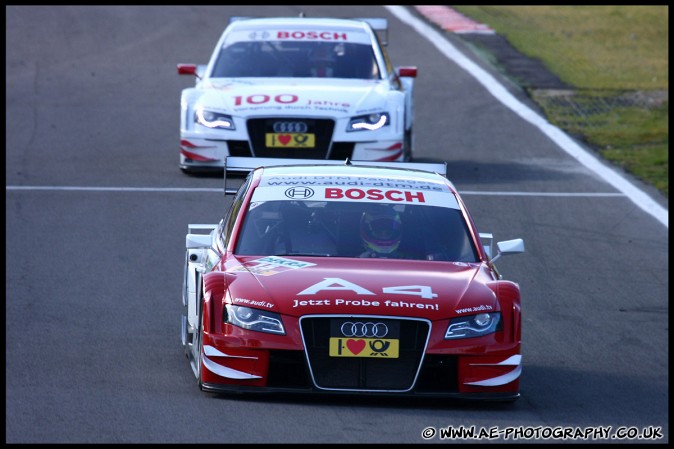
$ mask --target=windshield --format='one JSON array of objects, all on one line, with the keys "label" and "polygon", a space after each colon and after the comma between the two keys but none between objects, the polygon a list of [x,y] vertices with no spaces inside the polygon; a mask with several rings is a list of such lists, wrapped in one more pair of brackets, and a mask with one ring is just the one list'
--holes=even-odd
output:
[{"label": "windshield", "polygon": [[316,77],[360,79],[380,79],[380,73],[371,44],[360,43],[299,41],[237,41],[223,45],[210,77]]},{"label": "windshield", "polygon": [[328,201],[287,201],[260,201],[251,203],[244,222],[235,251],[236,255],[295,255],[428,260],[462,262],[478,262],[478,257],[460,210],[454,208],[424,205],[398,204],[364,204],[352,202]]}]

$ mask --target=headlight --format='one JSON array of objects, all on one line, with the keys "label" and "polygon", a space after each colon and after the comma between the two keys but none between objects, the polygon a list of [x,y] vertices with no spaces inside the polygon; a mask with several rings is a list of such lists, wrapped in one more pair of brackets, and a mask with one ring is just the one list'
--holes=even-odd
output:
[{"label": "headlight", "polygon": [[390,117],[388,113],[375,113],[366,115],[354,117],[350,120],[346,131],[349,132],[367,130],[376,130],[381,128],[390,124]]},{"label": "headlight", "polygon": [[243,306],[227,304],[226,309],[227,313],[225,318],[225,322],[250,330],[286,335],[285,334],[284,328],[279,314],[273,312],[261,310]]},{"label": "headlight", "polygon": [[199,108],[195,112],[195,121],[200,124],[209,128],[217,128],[222,129],[235,130],[234,122],[231,116],[217,112],[209,111]]},{"label": "headlight", "polygon": [[451,320],[445,335],[445,339],[457,339],[483,336],[495,332],[499,327],[501,314],[497,311],[492,313],[482,313],[475,315],[459,317]]}]

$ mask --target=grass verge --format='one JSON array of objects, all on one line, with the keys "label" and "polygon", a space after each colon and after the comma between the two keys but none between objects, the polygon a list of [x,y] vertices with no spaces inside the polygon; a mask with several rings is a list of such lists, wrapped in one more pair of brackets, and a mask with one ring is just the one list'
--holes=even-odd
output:
[{"label": "grass verge", "polygon": [[539,60],[565,83],[575,87],[572,91],[557,92],[527,88],[529,96],[541,106],[549,121],[592,146],[602,157],[655,187],[668,198],[668,5],[642,6],[537,6],[451,6],[456,10],[475,20],[486,24],[503,36],[521,53]]}]

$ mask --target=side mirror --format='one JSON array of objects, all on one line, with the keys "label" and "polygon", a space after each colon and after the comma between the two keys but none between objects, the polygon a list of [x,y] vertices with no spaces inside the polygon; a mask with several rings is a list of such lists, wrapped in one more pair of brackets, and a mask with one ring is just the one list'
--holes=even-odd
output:
[{"label": "side mirror", "polygon": [[188,232],[186,236],[186,249],[196,249],[211,248],[212,240],[212,232],[217,228],[217,224],[188,224]]},{"label": "side mirror", "polygon": [[195,76],[199,80],[201,80],[205,71],[207,65],[185,64],[177,64],[177,71],[179,75],[190,75]]},{"label": "side mirror", "polygon": [[417,67],[411,66],[409,67],[398,67],[397,69],[397,73],[399,77],[405,77],[416,78],[417,74]]},{"label": "side mirror", "polygon": [[197,76],[196,72],[198,67],[194,64],[178,64],[177,66],[177,70],[179,75],[190,75]]},{"label": "side mirror", "polygon": [[509,255],[523,253],[525,250],[524,241],[520,238],[516,239],[497,242],[498,254],[490,261],[494,262],[503,255]]}]

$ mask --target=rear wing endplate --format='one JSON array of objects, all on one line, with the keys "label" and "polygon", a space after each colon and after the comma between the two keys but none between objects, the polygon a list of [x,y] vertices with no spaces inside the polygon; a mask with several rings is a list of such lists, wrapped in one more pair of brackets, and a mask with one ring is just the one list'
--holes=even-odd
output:
[{"label": "rear wing endplate", "polygon": [[356,18],[352,19],[362,21],[368,23],[373,30],[373,31],[377,32],[381,42],[381,45],[386,46],[388,45],[388,22],[386,18]]},{"label": "rear wing endplate", "polygon": [[388,22],[386,18],[355,18],[352,20],[358,20],[366,22],[376,31],[388,31]]}]

